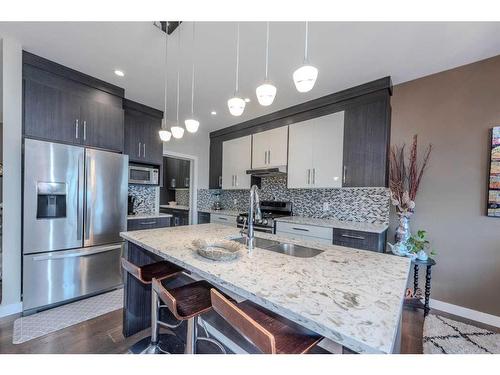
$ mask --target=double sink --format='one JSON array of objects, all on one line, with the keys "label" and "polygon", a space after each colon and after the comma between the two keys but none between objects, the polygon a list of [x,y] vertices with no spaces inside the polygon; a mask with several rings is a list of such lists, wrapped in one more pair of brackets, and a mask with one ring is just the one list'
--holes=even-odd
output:
[{"label": "double sink", "polygon": [[[305,258],[311,258],[318,255],[324,251],[322,250],[316,249],[290,243],[284,243],[277,241],[256,237],[255,236],[254,242],[254,246],[263,249],[280,253],[296,257]],[[233,241],[246,245],[247,243],[247,237],[238,237],[236,238],[232,238]]]}]

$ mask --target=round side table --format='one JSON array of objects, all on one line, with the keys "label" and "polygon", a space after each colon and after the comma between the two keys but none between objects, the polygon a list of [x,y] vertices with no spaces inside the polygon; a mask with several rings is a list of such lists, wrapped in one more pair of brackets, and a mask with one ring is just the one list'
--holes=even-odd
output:
[{"label": "round side table", "polygon": [[[406,298],[405,303],[414,307],[418,308],[422,308],[424,311],[424,316],[427,316],[430,310],[429,303],[431,288],[431,267],[437,264],[434,259],[428,258],[425,262],[417,259],[411,261],[414,268],[414,276],[413,291],[411,294],[411,296]],[[425,287],[424,297],[424,301],[422,304],[421,295],[421,290],[419,287],[419,266],[426,266]]]}]

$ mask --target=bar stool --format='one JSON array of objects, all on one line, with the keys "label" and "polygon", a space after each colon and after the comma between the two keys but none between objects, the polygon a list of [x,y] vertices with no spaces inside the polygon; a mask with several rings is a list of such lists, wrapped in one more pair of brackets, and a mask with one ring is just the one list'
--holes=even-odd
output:
[{"label": "bar stool", "polygon": [[[144,338],[133,345],[129,350],[130,353],[139,354],[151,354],[177,352],[182,351],[183,343],[174,334],[164,334],[160,335],[159,330],[160,326],[171,329],[178,327],[182,322],[174,325],[159,321],[159,316],[160,304],[156,293],[152,290],[151,309],[151,336]],[[147,285],[152,284],[153,280],[161,281],[172,278],[183,272],[183,269],[167,261],[162,261],[138,267],[122,257],[121,262],[122,268],[137,279],[141,283]],[[168,344],[168,348],[163,347]]]},{"label": "bar stool", "polygon": [[212,343],[217,346],[220,351],[225,354],[226,350],[219,342],[209,337],[198,337],[197,328],[198,330],[198,316],[212,309],[210,294],[210,290],[214,288],[211,284],[203,280],[198,281],[179,287],[167,290],[158,279],[153,279],[152,287],[153,294],[157,294],[160,300],[168,307],[170,311],[178,320],[182,321],[187,320],[187,334],[184,354],[196,354],[196,341],[206,341]]},{"label": "bar stool", "polygon": [[322,337],[312,332],[247,300],[236,304],[231,301],[215,289],[211,289],[211,302],[214,310],[242,335],[248,339],[259,349],[266,354],[302,354],[306,353],[320,341]]}]

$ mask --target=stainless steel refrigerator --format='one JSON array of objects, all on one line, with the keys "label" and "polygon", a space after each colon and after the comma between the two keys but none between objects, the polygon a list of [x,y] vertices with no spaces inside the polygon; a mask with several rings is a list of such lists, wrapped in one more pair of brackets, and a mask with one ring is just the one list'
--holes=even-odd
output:
[{"label": "stainless steel refrigerator", "polygon": [[118,232],[126,230],[128,177],[128,156],[120,154],[76,146],[26,139],[24,153],[23,234],[23,312],[31,312],[56,304],[118,287],[122,284],[120,260],[122,242]]}]

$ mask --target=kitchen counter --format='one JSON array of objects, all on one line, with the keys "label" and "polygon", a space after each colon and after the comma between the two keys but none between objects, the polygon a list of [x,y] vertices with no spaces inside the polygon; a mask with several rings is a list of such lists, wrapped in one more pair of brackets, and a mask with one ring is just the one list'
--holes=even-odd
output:
[{"label": "kitchen counter", "polygon": [[144,214],[128,215],[127,218],[128,220],[139,219],[147,219],[165,217],[173,217],[173,215],[164,213],[151,213],[149,214]]},{"label": "kitchen counter", "polygon": [[[390,353],[397,349],[397,338],[399,333],[404,295],[410,268],[410,259],[390,255],[310,242],[305,244],[325,251],[312,258],[298,258],[255,247],[252,256],[248,255],[244,246],[240,257],[231,262],[216,262],[201,257],[191,248],[194,239],[219,239],[239,235],[238,229],[218,224],[197,225],[120,233],[124,239],[162,258],[172,262],[196,274],[217,286],[224,288],[314,331],[333,341],[359,353]],[[258,232],[257,237],[268,238],[284,242],[300,244],[305,242]]]},{"label": "kitchen counter", "polygon": [[190,210],[189,206],[178,205],[174,206],[168,205],[161,205],[158,207],[163,208],[173,209],[184,210]]},{"label": "kitchen counter", "polygon": [[238,216],[242,211],[231,210],[227,210],[221,209],[223,210],[204,209],[198,209],[199,212],[201,212],[213,214],[219,214],[233,216]]},{"label": "kitchen counter", "polygon": [[343,221],[332,219],[327,219],[315,218],[296,216],[291,216],[287,217],[281,217],[274,220],[280,222],[285,222],[289,223],[316,226],[324,227],[329,228],[335,228],[339,229],[360,231],[380,234],[384,232],[388,229],[388,225],[384,224],[379,224],[358,222],[348,221]]}]

